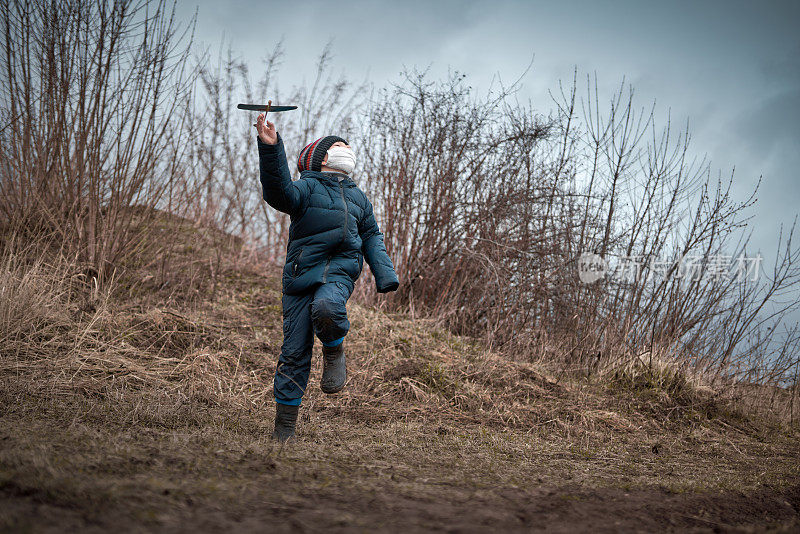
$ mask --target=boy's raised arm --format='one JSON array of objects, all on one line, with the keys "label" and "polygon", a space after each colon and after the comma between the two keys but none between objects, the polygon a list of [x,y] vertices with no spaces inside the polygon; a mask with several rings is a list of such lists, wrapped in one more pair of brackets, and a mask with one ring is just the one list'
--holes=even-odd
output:
[{"label": "boy's raised arm", "polygon": [[375,279],[377,292],[384,293],[397,290],[399,286],[399,281],[392,262],[386,250],[383,235],[380,231],[375,219],[371,203],[367,201],[366,213],[359,228],[362,240],[362,251]]},{"label": "boy's raised arm", "polygon": [[264,200],[271,206],[280,211],[291,214],[302,204],[303,192],[296,182],[292,181],[282,140],[277,132],[273,123],[264,120],[264,114],[260,114],[255,126],[258,132],[257,141],[260,165],[260,177]]}]

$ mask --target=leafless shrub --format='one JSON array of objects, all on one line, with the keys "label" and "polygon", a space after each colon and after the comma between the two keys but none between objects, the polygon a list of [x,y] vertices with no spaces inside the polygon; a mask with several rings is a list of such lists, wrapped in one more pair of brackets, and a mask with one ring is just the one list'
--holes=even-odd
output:
[{"label": "leafless shrub", "polygon": [[455,330],[474,335],[489,333],[489,341],[506,338],[508,322],[499,319],[520,314],[533,318],[537,310],[506,292],[513,284],[531,282],[536,273],[523,268],[530,263],[537,243],[544,238],[525,223],[536,217],[535,203],[548,193],[544,169],[540,163],[554,126],[552,120],[536,115],[532,109],[509,106],[512,89],[501,88],[499,94],[483,100],[474,99],[459,73],[439,84],[428,81],[424,74],[407,75],[404,84],[378,95],[370,108],[363,143],[368,148],[361,179],[379,213],[388,245],[403,284],[394,301],[417,306],[446,320]]},{"label": "leafless shrub", "polygon": [[77,0],[65,2],[3,2],[0,11],[4,40],[0,57],[0,103],[4,116],[0,155],[0,221],[10,234],[45,231],[75,248],[81,260],[92,266],[103,280],[118,259],[131,251],[143,237],[132,232],[126,210],[134,205],[158,206],[168,193],[185,144],[177,112],[190,90],[191,73],[186,59],[191,45],[191,35],[177,24],[166,2],[135,2],[127,0],[94,3]]},{"label": "leafless shrub", "polygon": [[[599,111],[596,81],[583,102],[581,115],[576,113],[575,87],[558,100],[561,115],[584,126],[576,134],[576,144],[564,144],[571,158],[574,178],[586,198],[581,231],[575,240],[574,253],[595,252],[608,258],[636,259],[640,266],[629,277],[610,277],[595,286],[576,288],[572,309],[579,313],[580,324],[575,326],[580,356],[597,352],[623,362],[652,347],[669,347],[677,362],[690,365],[713,379],[757,381],[777,385],[788,379],[786,372],[797,360],[774,352],[798,344],[793,332],[780,341],[774,331],[797,306],[796,299],[785,301],[777,295],[797,295],[800,279],[798,251],[789,238],[783,241],[773,263],[773,272],[751,277],[751,273],[730,273],[728,264],[750,256],[745,230],[755,202],[755,190],[750,198],[737,202],[730,193],[733,177],[725,181],[713,177],[709,164],[691,160],[687,131],[675,135],[668,117],[665,128],[657,127],[653,108],[636,110],[632,91],[621,86],[604,115]],[[688,257],[697,260],[693,272],[680,272]],[[624,348],[620,354],[611,356],[615,346]],[[588,214],[598,214],[594,221]]]},{"label": "leafless shrub", "polygon": [[[757,279],[715,275],[713,259],[747,257],[748,242],[743,235],[756,195],[737,203],[729,192],[733,180],[714,180],[708,163],[691,159],[687,132],[675,133],[668,118],[665,127],[656,126],[655,109],[636,109],[632,90],[622,85],[602,112],[596,82],[587,81],[587,96],[579,98],[576,83],[554,96],[555,110],[547,119],[509,100],[515,88],[501,90],[496,97],[478,102],[458,74],[435,83],[418,73],[373,99],[362,142],[370,148],[363,175],[379,212],[403,285],[390,303],[436,316],[461,333],[480,335],[509,354],[527,354],[570,370],[590,373],[613,368],[629,368],[642,352],[665,349],[679,368],[689,367],[710,381],[729,383],[740,380],[785,386],[796,366],[797,330],[789,330],[781,340],[776,337],[777,326],[797,307],[797,298],[779,300],[778,295],[798,294],[798,249],[785,239],[771,275]],[[583,252],[594,252],[616,264],[635,257],[641,266],[629,277],[610,276],[595,284],[580,283],[576,262]],[[678,276],[682,258],[702,259],[694,276]]]}]

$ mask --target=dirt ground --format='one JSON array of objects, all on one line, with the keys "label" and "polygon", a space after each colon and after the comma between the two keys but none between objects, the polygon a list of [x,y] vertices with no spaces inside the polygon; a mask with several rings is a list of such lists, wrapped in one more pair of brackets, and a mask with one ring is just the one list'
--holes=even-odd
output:
[{"label": "dirt ground", "polygon": [[795,438],[737,435],[729,443],[710,446],[690,432],[657,446],[643,446],[634,436],[614,442],[569,443],[555,434],[489,430],[479,425],[433,425],[424,417],[412,413],[379,423],[358,410],[344,414],[335,401],[316,403],[304,416],[297,441],[280,448],[267,438],[272,418],[241,414],[218,419],[213,409],[187,427],[167,428],[157,420],[120,420],[119,413],[135,413],[132,398],[121,402],[81,398],[40,401],[5,391],[0,437],[0,523],[9,532],[126,532],[146,530],[165,532],[236,531],[240,532],[413,531],[473,532],[490,530],[574,532],[661,531],[732,532],[800,532],[800,489]]},{"label": "dirt ground", "polygon": [[164,532],[233,531],[239,532],[406,531],[482,532],[489,531],[612,532],[628,531],[637,532],[687,531],[694,532],[795,532],[800,530],[796,510],[799,502],[797,487],[791,493],[767,491],[755,495],[721,494],[695,496],[671,495],[660,490],[639,490],[628,492],[610,489],[589,491],[566,487],[529,489],[501,488],[479,492],[465,488],[430,489],[414,495],[398,493],[392,485],[384,483],[365,493],[339,487],[292,499],[272,496],[256,490],[240,495],[240,503],[223,509],[210,503],[194,504],[189,497],[185,503],[165,501],[160,509],[147,511],[148,519],[120,518],[118,509],[110,508],[93,517],[87,517],[79,511],[44,503],[34,495],[15,495],[6,487],[3,498],[4,515],[18,518],[5,524],[10,531],[62,532],[70,531],[105,532],[112,530],[120,532],[137,531],[143,527]]}]

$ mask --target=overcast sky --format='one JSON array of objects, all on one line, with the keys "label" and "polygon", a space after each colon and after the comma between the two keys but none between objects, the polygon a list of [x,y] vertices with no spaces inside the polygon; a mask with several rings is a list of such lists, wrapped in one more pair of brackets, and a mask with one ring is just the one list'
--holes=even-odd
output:
[{"label": "overcast sky", "polygon": [[601,89],[614,90],[624,76],[634,87],[640,106],[655,100],[663,117],[669,109],[675,122],[683,124],[688,117],[696,155],[706,154],[725,177],[735,165],[737,189],[742,194],[764,175],[753,237],[767,258],[775,253],[775,237],[781,222],[790,224],[800,210],[800,1],[612,1],[539,2],[527,1],[458,2],[454,1],[353,2],[309,1],[275,2],[240,0],[226,2],[181,0],[178,11],[187,18],[198,8],[198,41],[216,49],[223,36],[254,70],[282,37],[286,52],[279,85],[286,88],[314,76],[314,62],[326,43],[333,39],[334,69],[356,80],[365,78],[379,86],[398,79],[403,67],[431,68],[432,75],[443,74],[449,68],[467,73],[472,86],[484,90],[497,73],[507,82],[517,79],[534,56],[533,69],[525,76],[520,94],[546,113],[552,106],[546,90],[556,88],[559,79],[569,81],[576,66],[580,74],[597,73]]}]

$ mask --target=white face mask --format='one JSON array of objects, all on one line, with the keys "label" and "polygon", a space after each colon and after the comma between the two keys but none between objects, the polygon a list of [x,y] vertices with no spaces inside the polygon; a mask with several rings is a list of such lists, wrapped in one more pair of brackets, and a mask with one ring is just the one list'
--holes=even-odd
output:
[{"label": "white face mask", "polygon": [[327,152],[328,157],[327,162],[323,165],[342,172],[348,174],[352,172],[355,166],[356,161],[354,153],[352,149],[346,147],[336,146],[330,148]]}]

